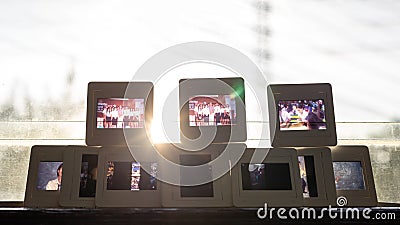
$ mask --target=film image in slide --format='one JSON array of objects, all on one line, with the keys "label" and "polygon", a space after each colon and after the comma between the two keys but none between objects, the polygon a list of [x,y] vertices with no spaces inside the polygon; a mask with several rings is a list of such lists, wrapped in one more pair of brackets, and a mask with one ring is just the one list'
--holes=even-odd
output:
[{"label": "film image in slide", "polygon": [[301,130],[327,130],[326,121],[325,106],[324,101],[320,99],[321,100],[306,100],[284,101],[279,101],[278,105],[280,126],[280,131]]},{"label": "film image in slide", "polygon": [[236,125],[236,106],[235,97],[231,95],[204,95],[202,96],[195,96],[189,100],[189,122],[190,126],[217,126],[232,125]]},{"label": "film image in slide", "polygon": [[97,100],[97,110],[96,119],[97,125],[96,127],[101,129],[106,128],[144,128],[144,99],[135,99],[113,98],[102,98]]}]

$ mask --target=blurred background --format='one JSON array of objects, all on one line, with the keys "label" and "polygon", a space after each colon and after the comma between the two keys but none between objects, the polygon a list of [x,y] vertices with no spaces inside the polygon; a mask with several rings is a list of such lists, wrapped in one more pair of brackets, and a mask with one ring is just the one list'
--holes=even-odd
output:
[{"label": "blurred background", "polygon": [[[232,47],[244,53],[260,67],[268,83],[292,83],[327,82],[332,83],[339,144],[361,144],[369,146],[378,197],[379,201],[400,203],[400,96],[397,92],[400,79],[400,0],[273,0],[269,1],[257,0],[150,1],[146,2],[122,0],[115,1],[87,0],[52,1],[47,0],[1,0],[0,5],[0,132],[0,201],[23,201],[31,146],[41,144],[52,145],[85,144],[86,97],[87,83],[91,81],[129,81],[141,65],[151,56],[164,49],[176,44],[193,41],[207,41],[218,42]],[[268,146],[269,136],[260,134],[261,126],[268,126],[268,121],[259,117],[257,113],[247,113],[249,147]],[[187,78],[202,76],[209,77],[230,76],[229,72],[213,67],[192,66],[171,73]],[[164,81],[155,86],[155,99],[160,103],[155,105],[155,130],[159,129],[162,107],[162,98],[168,90],[161,87],[175,85]],[[260,110],[251,98],[246,98],[247,112],[259,112]],[[154,137],[158,143],[166,139],[161,132]]]}]

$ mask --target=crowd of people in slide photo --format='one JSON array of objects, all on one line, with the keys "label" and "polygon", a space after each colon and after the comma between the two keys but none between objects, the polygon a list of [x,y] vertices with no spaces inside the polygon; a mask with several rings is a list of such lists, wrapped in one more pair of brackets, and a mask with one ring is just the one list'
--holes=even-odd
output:
[{"label": "crowd of people in slide photo", "polygon": [[232,125],[236,125],[236,108],[235,99],[228,95],[213,95],[211,96],[197,96],[189,100],[189,122],[190,126],[209,126]]},{"label": "crowd of people in slide photo", "polygon": [[106,99],[98,99],[97,108],[97,128],[144,128],[144,99],[127,99],[111,98]]},{"label": "crowd of people in slide photo", "polygon": [[280,130],[326,130],[325,106],[323,100],[300,100],[298,101],[279,101],[278,105],[279,113],[280,126]]}]

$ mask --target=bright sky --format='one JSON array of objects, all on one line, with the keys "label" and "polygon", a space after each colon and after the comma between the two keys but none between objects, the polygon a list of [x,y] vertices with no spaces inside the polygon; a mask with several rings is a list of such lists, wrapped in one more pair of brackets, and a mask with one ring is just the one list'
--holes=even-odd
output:
[{"label": "bright sky", "polygon": [[133,1],[57,1],[40,0],[38,1],[0,1],[0,74],[2,74],[0,93],[4,96],[22,96],[27,93],[38,99],[46,99],[50,96],[59,96],[67,73],[73,68],[77,77],[75,89],[75,99],[85,99],[87,83],[91,81],[125,81],[130,80],[137,69],[150,57],[160,51],[173,45],[190,41],[211,41],[223,43],[231,46],[249,55],[256,49],[255,41],[256,35],[252,28],[256,22],[255,7],[242,2],[222,1],[203,1],[199,4],[187,3],[180,1],[141,2]]}]

